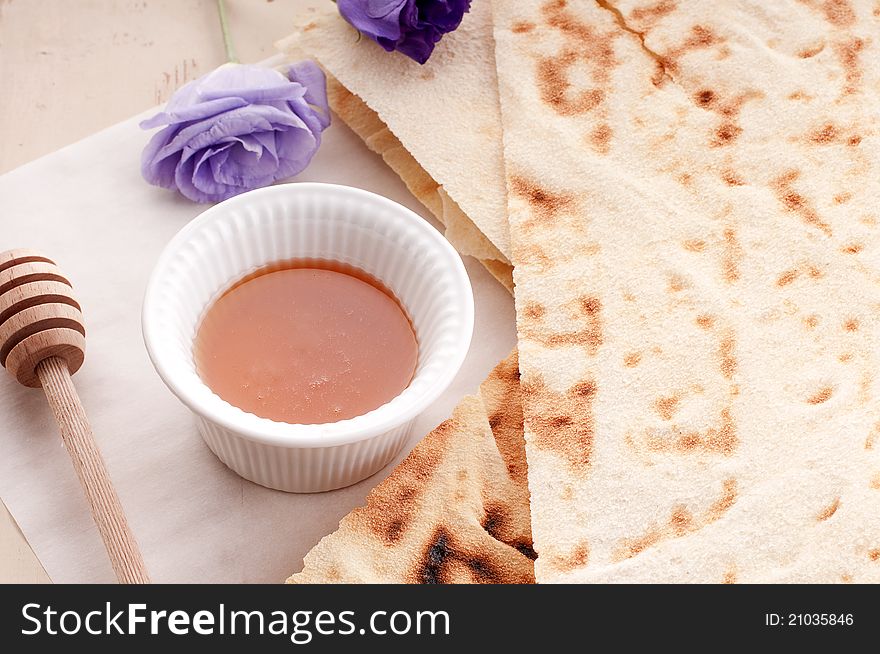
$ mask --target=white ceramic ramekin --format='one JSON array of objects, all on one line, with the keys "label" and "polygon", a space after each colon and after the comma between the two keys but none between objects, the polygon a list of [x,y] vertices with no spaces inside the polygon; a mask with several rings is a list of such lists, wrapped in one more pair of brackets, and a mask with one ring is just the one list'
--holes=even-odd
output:
[{"label": "white ceramic ramekin", "polygon": [[[199,430],[210,449],[236,473],[263,486],[291,492],[316,492],[342,487],[366,478],[385,466],[400,450],[409,436],[413,420],[447,388],[460,368],[469,347],[473,326],[473,298],[470,282],[459,255],[433,227],[417,215],[389,199],[351,187],[313,183],[296,183],[269,187],[240,195],[206,210],[173,238],[160,256],[147,287],[142,318],[145,344],[156,370],[175,395],[196,414]],[[356,266],[382,280],[404,305],[414,325],[419,345],[419,363],[412,383],[392,401],[364,415],[330,424],[298,425],[277,422],[242,411],[217,396],[201,380],[194,365],[193,344],[197,326],[210,303],[240,278],[270,263],[297,258],[331,259]]]}]

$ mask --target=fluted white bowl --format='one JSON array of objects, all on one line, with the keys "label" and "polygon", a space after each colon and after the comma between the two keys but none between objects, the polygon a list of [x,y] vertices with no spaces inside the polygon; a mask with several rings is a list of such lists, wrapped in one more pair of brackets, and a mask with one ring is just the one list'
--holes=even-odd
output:
[{"label": "fluted white bowl", "polygon": [[[209,208],[175,235],[162,253],[148,283],[142,313],[143,336],[151,360],[166,385],[195,414],[200,433],[211,450],[233,471],[258,484],[289,492],[318,492],[350,485],[377,472],[399,452],[409,436],[413,420],[447,388],[458,371],[469,348],[473,327],[473,297],[469,279],[459,256],[443,236],[419,216],[391,200],[363,190],[331,184],[297,183],[273,186],[245,193]],[[401,302],[412,320],[419,346],[418,364],[411,384],[390,402],[364,415],[334,423],[302,425],[277,422],[240,410],[213,393],[196,372],[193,350],[196,331],[208,306],[241,278],[270,263],[297,258],[328,259],[354,265],[381,280]]]}]

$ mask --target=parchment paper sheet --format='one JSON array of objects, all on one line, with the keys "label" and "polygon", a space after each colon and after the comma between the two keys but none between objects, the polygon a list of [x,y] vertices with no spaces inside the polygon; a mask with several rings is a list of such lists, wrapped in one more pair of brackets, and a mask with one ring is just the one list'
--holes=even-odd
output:
[{"label": "parchment paper sheet", "polygon": [[[141,338],[140,309],[146,282],[160,251],[173,234],[204,209],[165,190],[150,187],[140,178],[138,157],[149,135],[136,126],[148,112],[0,177],[0,250],[25,246],[46,251],[70,277],[83,308],[87,330],[87,362],[74,379],[154,582],[278,582],[301,568],[303,555],[324,535],[334,530],[340,518],[361,502],[372,487],[389,474],[396,461],[376,475],[350,488],[322,494],[296,495],[269,490],[239,478],[216,459],[200,439],[190,412],[169,392],[151,367]],[[0,493],[53,582],[113,582],[114,575],[41,391],[21,387],[4,371],[0,377]],[[416,421],[411,446],[447,416],[462,396],[473,391],[492,368],[516,344],[512,297],[474,260],[464,258],[476,295],[476,327],[470,352],[459,375],[447,392]],[[427,216],[397,177],[336,118],[310,168],[292,181],[319,181],[345,184],[375,191]]]}]

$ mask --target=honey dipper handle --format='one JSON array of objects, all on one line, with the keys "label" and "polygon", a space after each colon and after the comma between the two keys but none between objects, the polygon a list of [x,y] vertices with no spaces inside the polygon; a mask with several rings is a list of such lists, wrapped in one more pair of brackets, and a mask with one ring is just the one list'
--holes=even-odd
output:
[{"label": "honey dipper handle", "polygon": [[70,456],[111,561],[113,568],[120,583],[149,583],[150,579],[136,541],[129,527],[119,499],[112,485],[102,457],[93,438],[93,434],[83,407],[75,390],[66,362],[59,357],[49,357],[38,364],[36,371],[60,429],[64,444]]}]

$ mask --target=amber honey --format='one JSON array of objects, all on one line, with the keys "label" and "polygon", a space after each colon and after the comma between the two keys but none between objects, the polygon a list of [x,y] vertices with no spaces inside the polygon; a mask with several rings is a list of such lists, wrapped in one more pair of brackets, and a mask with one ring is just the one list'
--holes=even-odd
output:
[{"label": "amber honey", "polygon": [[298,424],[328,423],[360,416],[390,401],[406,388],[412,380],[418,360],[418,346],[414,329],[400,301],[378,280],[353,266],[322,260],[294,260],[265,267],[239,281],[209,306],[197,331],[194,348],[196,368],[204,383],[227,402],[255,415],[277,421]]}]

